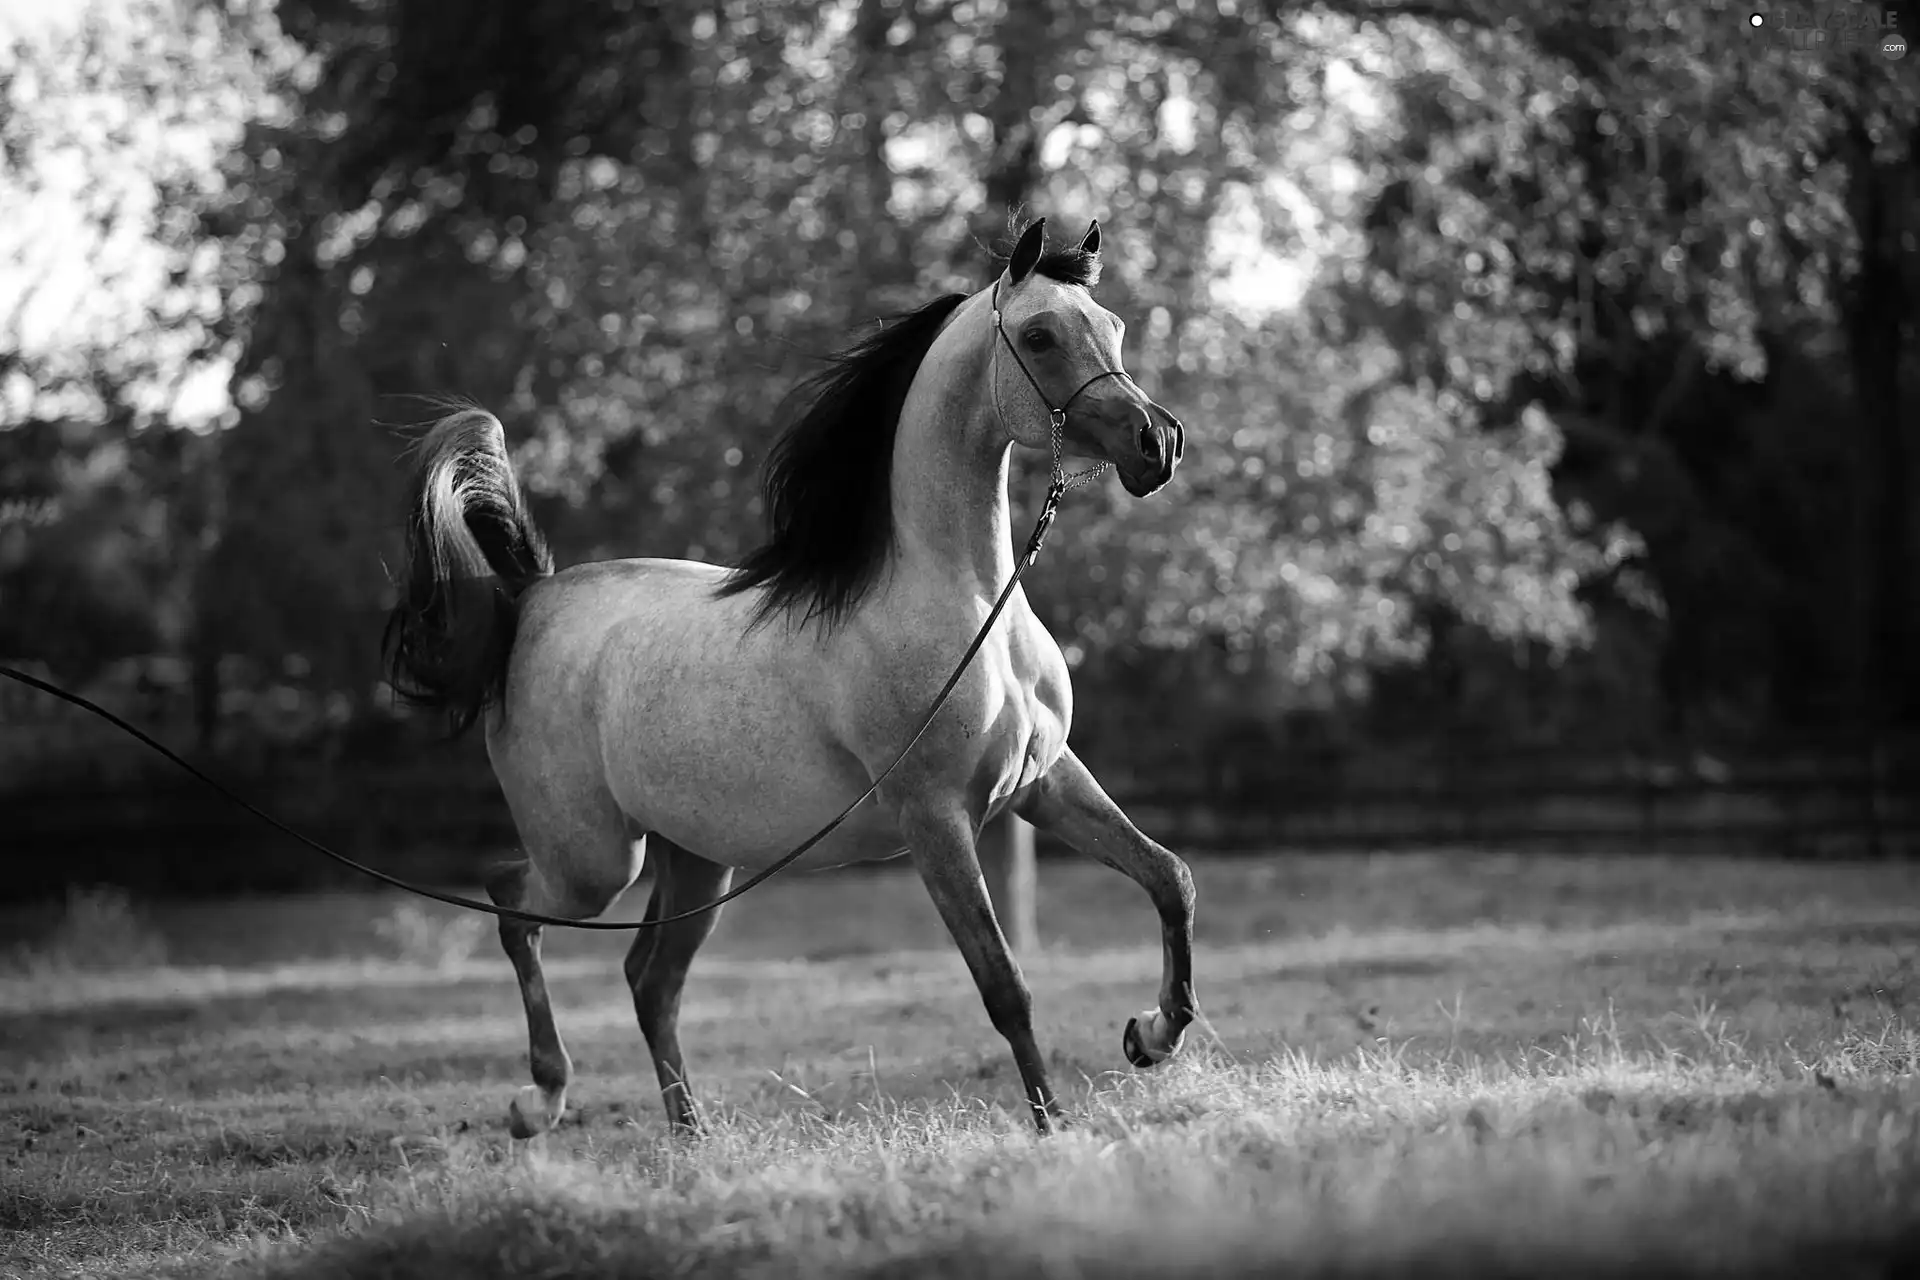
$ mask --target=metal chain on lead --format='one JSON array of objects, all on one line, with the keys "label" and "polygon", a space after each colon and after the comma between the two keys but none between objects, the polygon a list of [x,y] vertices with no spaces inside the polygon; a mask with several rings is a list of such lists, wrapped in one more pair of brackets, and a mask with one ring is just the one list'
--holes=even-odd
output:
[{"label": "metal chain on lead", "polygon": [[1051,450],[1050,477],[1051,485],[1063,495],[1067,492],[1098,477],[1111,466],[1111,462],[1101,462],[1093,466],[1070,475],[1064,472],[1063,464],[1064,428],[1067,412],[1063,409],[1050,409],[1050,428]]}]

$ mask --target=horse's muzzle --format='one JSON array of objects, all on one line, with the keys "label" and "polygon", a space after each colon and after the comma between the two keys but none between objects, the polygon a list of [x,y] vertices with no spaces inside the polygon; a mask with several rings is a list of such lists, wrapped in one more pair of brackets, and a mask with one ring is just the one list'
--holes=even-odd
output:
[{"label": "horse's muzzle", "polygon": [[1179,419],[1164,407],[1149,400],[1137,406],[1137,412],[1141,415],[1133,442],[1137,457],[1128,465],[1117,466],[1124,488],[1135,497],[1145,497],[1160,489],[1171,480],[1184,452],[1185,430]]}]

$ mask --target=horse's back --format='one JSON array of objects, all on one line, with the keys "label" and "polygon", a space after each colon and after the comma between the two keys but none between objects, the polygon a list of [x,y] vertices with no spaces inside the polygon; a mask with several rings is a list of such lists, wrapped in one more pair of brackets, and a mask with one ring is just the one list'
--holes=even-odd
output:
[{"label": "horse's back", "polygon": [[649,619],[682,610],[692,602],[724,613],[729,602],[716,594],[728,572],[720,566],[688,560],[635,558],[593,562],[572,566],[536,583],[520,599],[520,624],[515,639],[516,652],[532,651],[549,661],[573,650],[596,645],[615,627],[647,624]]}]

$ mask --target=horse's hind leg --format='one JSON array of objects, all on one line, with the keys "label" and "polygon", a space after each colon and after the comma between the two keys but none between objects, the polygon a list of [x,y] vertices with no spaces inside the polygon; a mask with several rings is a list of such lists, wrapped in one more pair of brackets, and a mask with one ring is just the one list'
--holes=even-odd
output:
[{"label": "horse's hind leg", "polygon": [[[638,873],[638,862],[623,820],[609,803],[597,821],[570,821],[558,829],[515,816],[528,849],[528,861],[507,867],[487,884],[489,895],[496,904],[569,919],[586,919],[605,911]],[[502,917],[499,928],[502,945],[514,967],[526,1012],[532,1085],[521,1088],[510,1106],[510,1131],[515,1138],[530,1138],[552,1127],[562,1116],[573,1067],[554,1021],[540,957],[542,926]]]},{"label": "horse's hind leg", "polygon": [[[529,1039],[529,1059],[534,1085],[523,1088],[510,1105],[510,1132],[515,1139],[531,1137],[551,1126],[563,1112],[566,1089],[571,1075],[571,1062],[554,1022],[540,958],[542,926],[501,917],[498,928],[502,946],[514,968],[525,1008]],[[529,868],[525,862],[503,869],[485,886],[496,905],[533,910],[525,890]]]},{"label": "horse's hind leg", "polygon": [[1069,748],[1021,804],[1020,813],[1037,827],[1057,835],[1076,850],[1122,872],[1147,890],[1161,922],[1163,941],[1163,976],[1157,1009],[1129,1021],[1123,1035],[1123,1050],[1131,1065],[1143,1068],[1164,1060],[1178,1048],[1184,1031],[1198,1013],[1192,986],[1192,940],[1195,894],[1190,870],[1180,858],[1139,832]]},{"label": "horse's hind leg", "polygon": [[[686,920],[646,930],[637,935],[624,964],[639,1025],[652,1055],[670,1125],[677,1131],[694,1132],[699,1126],[697,1110],[688,1084],[676,1027],[684,982],[695,954],[717,925],[720,908]],[[644,918],[655,919],[692,910],[726,893],[733,869],[708,862],[654,835],[647,837],[653,845],[656,883]]]}]

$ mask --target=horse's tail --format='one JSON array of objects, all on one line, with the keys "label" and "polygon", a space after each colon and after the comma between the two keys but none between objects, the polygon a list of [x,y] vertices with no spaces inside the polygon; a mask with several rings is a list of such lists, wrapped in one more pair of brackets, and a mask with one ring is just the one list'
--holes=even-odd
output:
[{"label": "horse's tail", "polygon": [[432,424],[418,442],[407,531],[407,567],[399,600],[388,617],[383,638],[383,657],[389,683],[399,698],[414,706],[445,713],[455,736],[467,731],[487,707],[502,701],[522,591],[552,571],[551,558],[529,514],[507,453],[504,432],[497,418],[476,406],[463,406]]}]

